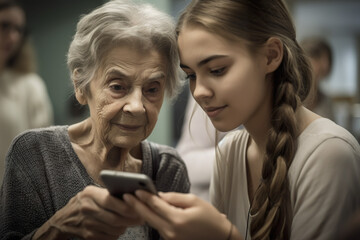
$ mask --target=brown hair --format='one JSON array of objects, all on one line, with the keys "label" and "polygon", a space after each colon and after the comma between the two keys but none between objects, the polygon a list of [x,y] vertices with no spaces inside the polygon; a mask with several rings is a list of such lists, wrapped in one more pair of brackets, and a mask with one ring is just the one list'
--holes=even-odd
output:
[{"label": "brown hair", "polygon": [[271,37],[276,37],[282,41],[284,51],[282,63],[273,74],[273,96],[271,126],[268,135],[265,157],[262,172],[262,181],[255,195],[250,211],[253,216],[250,231],[252,239],[289,239],[292,216],[290,205],[290,199],[288,177],[288,171],[296,151],[297,125],[295,115],[297,108],[309,93],[312,85],[310,67],[302,49],[297,42],[295,30],[291,17],[285,3],[281,0],[236,0],[199,0],[195,0],[185,9],[178,21],[177,32],[178,35],[185,24],[196,24],[213,33],[232,40],[247,39],[251,51],[255,53],[257,48],[261,46]]}]

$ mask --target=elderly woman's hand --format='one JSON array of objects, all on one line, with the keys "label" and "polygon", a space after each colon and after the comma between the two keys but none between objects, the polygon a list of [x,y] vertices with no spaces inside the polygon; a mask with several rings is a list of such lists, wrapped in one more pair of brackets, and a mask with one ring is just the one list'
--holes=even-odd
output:
[{"label": "elderly woman's hand", "polygon": [[210,204],[204,201],[192,194],[170,193],[160,193],[160,199],[157,195],[150,194],[144,191],[137,191],[136,194],[137,198],[129,194],[124,194],[124,201],[133,207],[152,227],[156,228],[165,239],[191,239],[224,240],[229,239],[229,236],[232,235],[231,239],[241,239],[239,233],[233,225],[226,219],[225,215],[219,212]]},{"label": "elderly woman's hand", "polygon": [[118,239],[119,235],[123,234],[128,226],[140,225],[144,223],[135,210],[123,201],[114,197],[109,194],[108,190],[93,186],[88,186],[69,201],[68,204],[61,209],[40,228],[38,230],[32,239],[63,239],[69,237],[78,237],[84,239]]}]

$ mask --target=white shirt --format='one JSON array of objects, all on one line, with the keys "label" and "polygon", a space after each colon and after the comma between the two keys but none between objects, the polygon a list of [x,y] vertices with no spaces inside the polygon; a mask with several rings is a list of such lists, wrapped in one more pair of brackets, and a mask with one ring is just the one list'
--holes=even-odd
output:
[{"label": "white shirt", "polygon": [[[288,173],[293,219],[291,229],[291,239],[312,240],[326,240],[333,239],[346,221],[360,206],[360,148],[358,142],[348,131],[325,118],[321,118],[312,122],[301,134],[298,139],[298,147]],[[210,193],[211,201],[221,212],[225,213],[230,220],[238,229],[244,238],[247,225],[247,217],[250,205],[248,196],[246,166],[246,146],[250,135],[244,129],[227,135],[221,143],[214,167],[214,177],[211,184]]]},{"label": "white shirt", "polygon": [[25,74],[21,74],[6,70],[0,74],[0,184],[1,186],[4,169],[4,161],[9,147],[14,137],[23,131],[28,129],[49,126],[53,123],[53,112],[52,107],[45,84],[39,76],[35,73]]}]

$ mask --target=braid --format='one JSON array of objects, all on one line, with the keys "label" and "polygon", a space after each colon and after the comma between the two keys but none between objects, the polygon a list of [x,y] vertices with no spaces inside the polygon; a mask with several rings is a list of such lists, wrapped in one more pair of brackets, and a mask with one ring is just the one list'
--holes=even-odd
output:
[{"label": "braid", "polygon": [[[295,114],[297,107],[301,104],[301,100],[304,99],[303,94],[309,93],[307,79],[299,76],[310,76],[308,75],[301,75],[304,73],[293,69],[298,69],[296,65],[305,65],[299,56],[303,56],[302,51],[297,44],[295,48],[299,58],[295,60],[290,50],[287,46],[288,43],[284,43],[284,59],[288,60],[283,62],[274,74],[273,109],[271,119],[271,128],[269,131],[264,162],[262,172],[262,182],[258,190],[255,195],[251,212],[253,216],[250,231],[252,238],[256,240],[271,239],[290,239],[290,228],[292,219],[291,215],[288,170],[291,164],[296,151],[297,124]],[[285,71],[292,66],[292,72]]]},{"label": "braid", "polygon": [[274,111],[272,117],[272,127],[269,132],[268,143],[266,149],[266,155],[263,167],[262,174],[263,181],[254,200],[254,205],[252,208],[252,213],[256,213],[251,223],[251,231],[252,239],[289,239],[289,226],[292,219],[287,219],[288,214],[286,204],[288,204],[289,191],[287,173],[295,152],[296,124],[295,113],[297,106],[297,99],[292,83],[286,82],[278,86],[276,93],[277,97],[275,101]]}]

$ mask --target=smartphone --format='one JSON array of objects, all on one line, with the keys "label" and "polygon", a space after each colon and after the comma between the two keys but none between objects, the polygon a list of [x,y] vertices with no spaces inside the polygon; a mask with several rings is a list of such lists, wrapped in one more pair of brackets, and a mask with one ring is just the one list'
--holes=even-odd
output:
[{"label": "smartphone", "polygon": [[138,173],[133,173],[111,170],[101,170],[100,175],[102,180],[108,190],[112,195],[122,199],[122,195],[126,193],[134,194],[135,190],[144,190],[157,195],[157,191],[155,186],[153,182],[147,175]]}]

